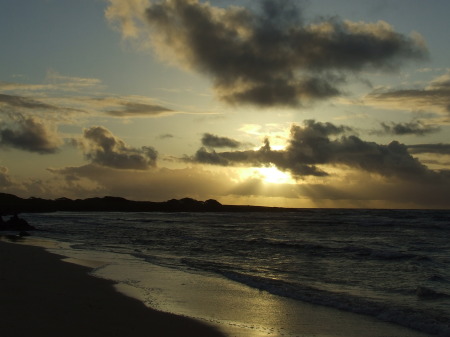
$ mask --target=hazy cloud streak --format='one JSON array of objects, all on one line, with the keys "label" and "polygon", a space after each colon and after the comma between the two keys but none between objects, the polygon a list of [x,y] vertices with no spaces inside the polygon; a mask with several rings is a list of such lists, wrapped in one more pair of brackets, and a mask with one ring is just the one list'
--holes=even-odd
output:
[{"label": "hazy cloud streak", "polygon": [[384,134],[401,135],[412,135],[423,136],[427,134],[438,132],[441,129],[438,127],[424,124],[420,121],[414,121],[412,122],[398,123],[390,122],[392,123],[382,122],[381,125],[384,131],[380,132],[372,132],[375,134],[379,133],[381,134],[386,133]]},{"label": "hazy cloud streak", "polygon": [[439,143],[437,144],[422,144],[408,145],[408,148],[409,152],[415,154],[424,153],[443,154],[450,155],[450,144],[445,144]]},{"label": "hazy cloud streak", "polygon": [[152,116],[158,116],[163,115],[174,112],[173,110],[157,105],[144,104],[140,103],[126,102],[128,103],[122,103],[122,109],[118,110],[107,110],[107,114],[114,116],[123,117]]},{"label": "hazy cloud streak", "polygon": [[4,111],[6,106],[6,111],[12,108],[33,109],[54,110],[58,109],[56,106],[50,105],[39,101],[34,99],[16,95],[12,95],[0,94],[0,110]]},{"label": "hazy cloud streak", "polygon": [[370,93],[364,98],[364,102],[371,105],[380,105],[385,107],[406,110],[414,110],[421,109],[431,111],[435,111],[442,114],[450,115],[450,72],[435,79],[423,88],[417,89],[389,89],[391,90],[378,89]]}]

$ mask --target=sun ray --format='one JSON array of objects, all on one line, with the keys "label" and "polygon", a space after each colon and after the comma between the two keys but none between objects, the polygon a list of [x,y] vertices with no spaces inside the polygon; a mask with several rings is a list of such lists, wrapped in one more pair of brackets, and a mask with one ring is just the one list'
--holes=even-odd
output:
[{"label": "sun ray", "polygon": [[289,173],[281,171],[274,165],[265,167],[251,168],[240,169],[239,174],[240,180],[256,179],[260,180],[263,184],[297,184],[297,182]]},{"label": "sun ray", "polygon": [[279,170],[277,167],[273,166],[268,166],[270,167],[262,167],[257,169],[258,174],[262,177],[262,179],[265,183],[280,184],[294,184],[295,180],[292,178],[290,174]]}]

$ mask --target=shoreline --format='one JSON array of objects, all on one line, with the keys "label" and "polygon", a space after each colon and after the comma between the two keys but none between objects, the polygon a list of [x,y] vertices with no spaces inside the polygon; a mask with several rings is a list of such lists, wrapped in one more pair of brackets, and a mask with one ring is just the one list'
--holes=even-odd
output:
[{"label": "shoreline", "polygon": [[[68,245],[59,246],[57,241],[40,242],[38,237],[22,238],[16,236],[17,244],[0,241],[0,289],[13,289],[6,293],[0,293],[0,314],[6,323],[3,328],[7,337],[20,337],[31,332],[36,336],[60,336],[62,332],[69,337],[83,335],[100,337],[109,336],[208,337],[387,337],[425,337],[429,335],[363,315],[351,313],[328,307],[301,302],[270,294],[218,276],[192,274],[155,265],[132,259],[123,260],[118,256],[113,256],[114,263],[109,263],[111,256],[103,256],[93,252],[73,249]],[[13,304],[7,314],[7,303]]]},{"label": "shoreline", "polygon": [[224,337],[225,335],[213,327],[193,319],[151,309],[139,301],[120,293],[114,289],[114,282],[88,275],[90,268],[62,261],[62,257],[47,251],[43,248],[0,241],[0,313],[2,320],[1,334],[10,337],[32,335],[38,337],[65,337],[94,336],[98,337],[125,336],[133,337],[150,335],[172,337],[188,336],[197,337]]}]

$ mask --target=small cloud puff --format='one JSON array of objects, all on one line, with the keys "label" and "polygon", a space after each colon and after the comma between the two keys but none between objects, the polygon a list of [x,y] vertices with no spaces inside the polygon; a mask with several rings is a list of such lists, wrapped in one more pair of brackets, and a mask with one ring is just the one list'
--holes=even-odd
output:
[{"label": "small cloud puff", "polygon": [[101,126],[96,126],[84,130],[83,139],[75,142],[82,148],[87,159],[94,163],[102,166],[120,169],[145,170],[156,166],[158,154],[154,147],[145,146],[138,149],[130,147],[117,137],[112,134],[109,130]]},{"label": "small cloud puff", "polygon": [[238,148],[241,144],[240,142],[230,138],[225,137],[221,137],[209,133],[205,133],[202,138],[201,140],[203,145],[207,147],[216,148],[226,147],[231,148]]},{"label": "small cloud puff", "polygon": [[0,126],[0,145],[20,149],[25,151],[34,152],[41,154],[49,154],[57,152],[59,148],[63,143],[57,132],[55,127],[51,124],[46,123],[38,118],[34,117],[26,117],[16,113],[13,122]]}]

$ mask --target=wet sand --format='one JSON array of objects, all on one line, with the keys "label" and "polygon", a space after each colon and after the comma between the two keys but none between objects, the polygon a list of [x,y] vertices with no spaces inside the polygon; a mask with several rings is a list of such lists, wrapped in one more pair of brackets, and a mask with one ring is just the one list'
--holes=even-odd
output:
[{"label": "wet sand", "polygon": [[219,337],[224,335],[216,329],[196,320],[150,309],[139,301],[121,294],[115,290],[113,282],[88,275],[90,268],[61,261],[62,257],[50,253],[41,248],[4,242],[0,242],[0,335],[6,337],[15,337],[32,336],[37,337],[122,336],[132,337],[137,336],[179,337],[183,336],[202,337]]}]

